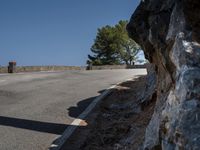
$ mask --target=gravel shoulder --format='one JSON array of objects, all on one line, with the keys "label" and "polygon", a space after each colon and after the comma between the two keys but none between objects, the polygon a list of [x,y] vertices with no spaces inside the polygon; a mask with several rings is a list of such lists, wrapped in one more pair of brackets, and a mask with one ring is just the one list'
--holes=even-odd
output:
[{"label": "gravel shoulder", "polygon": [[134,79],[123,83],[119,85],[103,100],[101,102],[94,110],[85,120],[86,124],[77,128],[73,135],[69,138],[62,148],[62,150],[125,150],[138,149],[142,144],[143,138],[144,140],[145,130],[152,116],[155,104],[155,100],[153,98],[150,104],[142,104],[141,102],[142,94],[144,93],[146,81],[146,76],[141,76]]}]

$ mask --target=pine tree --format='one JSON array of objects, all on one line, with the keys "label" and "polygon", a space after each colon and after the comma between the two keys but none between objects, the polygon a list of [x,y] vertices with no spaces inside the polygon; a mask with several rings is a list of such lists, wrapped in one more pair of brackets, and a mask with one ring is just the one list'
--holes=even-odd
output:
[{"label": "pine tree", "polygon": [[129,21],[120,21],[117,25],[113,26],[108,25],[99,29],[98,30],[96,38],[93,45],[92,44],[91,50],[94,54],[93,56],[89,55],[88,56],[89,60],[87,62],[88,64],[91,63],[94,65],[111,65],[122,64],[126,63],[127,65],[131,64],[136,60],[136,56],[140,49],[140,48],[136,43],[136,42],[129,38],[126,30],[126,26],[128,22]]}]

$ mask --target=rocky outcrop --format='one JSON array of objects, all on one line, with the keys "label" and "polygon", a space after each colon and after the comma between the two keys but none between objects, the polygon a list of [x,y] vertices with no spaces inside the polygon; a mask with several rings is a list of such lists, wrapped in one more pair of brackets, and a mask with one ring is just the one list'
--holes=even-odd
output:
[{"label": "rocky outcrop", "polygon": [[147,126],[143,149],[163,149],[167,150],[180,149],[192,150],[196,149],[200,149],[200,1],[196,0],[143,0],[133,15],[127,27],[130,37],[140,44],[144,51],[146,57],[151,63],[155,64],[155,68],[157,76],[157,101],[154,113],[148,127]]}]

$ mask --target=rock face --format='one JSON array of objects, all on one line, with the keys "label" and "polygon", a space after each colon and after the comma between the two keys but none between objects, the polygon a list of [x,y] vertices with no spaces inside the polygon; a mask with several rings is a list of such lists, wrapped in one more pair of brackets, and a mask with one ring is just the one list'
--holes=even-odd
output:
[{"label": "rock face", "polygon": [[143,0],[133,15],[127,27],[130,36],[141,45],[144,50],[146,58],[152,63],[155,64],[155,68],[157,76],[157,100],[155,110],[146,132],[143,149],[163,149],[168,150],[179,149],[194,150],[200,149],[200,0]]}]

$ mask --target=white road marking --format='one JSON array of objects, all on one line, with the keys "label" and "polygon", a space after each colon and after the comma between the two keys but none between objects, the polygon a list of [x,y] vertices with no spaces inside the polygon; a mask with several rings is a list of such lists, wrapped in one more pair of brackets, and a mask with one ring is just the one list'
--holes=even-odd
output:
[{"label": "white road marking", "polygon": [[94,109],[97,104],[109,94],[111,93],[112,89],[116,88],[118,85],[124,83],[122,82],[131,81],[135,79],[133,78],[129,78],[131,79],[128,79],[124,81],[118,83],[105,90],[101,95],[94,99],[92,103],[85,109],[85,111],[80,114],[77,118],[79,118],[80,119],[75,119],[71,124],[71,126],[67,127],[67,128],[60,137],[57,138],[54,143],[52,143],[49,149],[50,150],[60,150],[64,144],[73,133],[77,127],[84,126],[80,124],[84,123],[83,122],[85,123],[84,117],[85,119],[87,115]]}]

